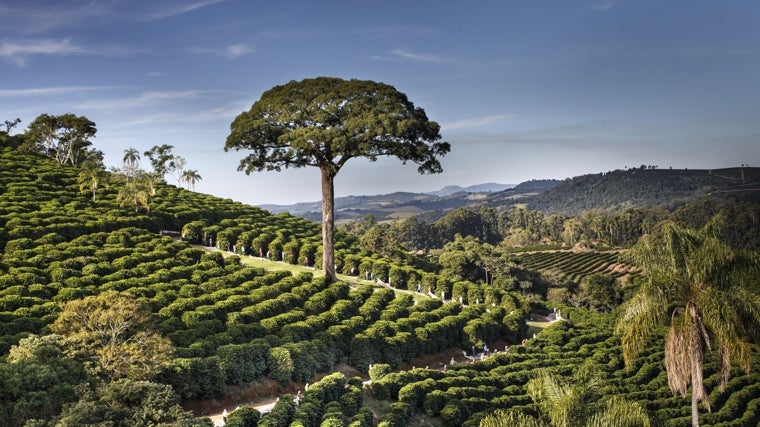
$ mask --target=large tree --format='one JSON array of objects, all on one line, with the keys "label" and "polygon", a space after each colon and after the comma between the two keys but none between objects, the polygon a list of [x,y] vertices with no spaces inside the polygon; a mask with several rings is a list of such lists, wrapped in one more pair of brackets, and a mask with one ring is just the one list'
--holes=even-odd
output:
[{"label": "large tree", "polygon": [[710,408],[709,396],[703,382],[703,367],[706,354],[713,349],[717,352],[717,378],[721,390],[729,380],[732,359],[746,372],[751,368],[751,351],[748,343],[760,341],[760,297],[752,289],[758,279],[758,259],[750,254],[734,251],[718,238],[720,218],[716,217],[700,230],[685,229],[672,222],[664,224],[661,237],[654,239],[642,239],[632,251],[647,279],[633,298],[624,304],[616,329],[621,336],[624,360],[629,366],[646,346],[650,337],[664,325],[668,325],[665,347],[665,362],[670,390],[685,396],[691,390],[692,426],[698,426],[699,402]]},{"label": "large tree", "polygon": [[438,158],[451,151],[448,142],[441,142],[440,127],[436,122],[429,120],[424,110],[415,106],[405,95],[389,85],[372,81],[350,80],[326,77],[319,77],[286,83],[268,90],[252,105],[251,109],[238,115],[231,125],[231,131],[226,141],[225,150],[246,150],[251,152],[241,160],[238,169],[248,174],[254,171],[279,171],[283,168],[317,167],[321,171],[323,250],[323,268],[328,280],[335,280],[334,251],[334,179],[342,167],[352,158],[361,157],[374,161],[381,156],[396,156],[404,163],[409,161],[417,164],[420,173],[441,173],[442,168]]},{"label": "large tree", "polygon": [[39,152],[47,155],[62,164],[70,164],[77,167],[85,159],[97,159],[101,154],[97,150],[91,149],[92,143],[91,139],[95,137],[97,131],[95,123],[83,116],[78,116],[69,113],[58,116],[45,114],[38,116],[29,126],[25,136],[25,150],[33,152]]}]

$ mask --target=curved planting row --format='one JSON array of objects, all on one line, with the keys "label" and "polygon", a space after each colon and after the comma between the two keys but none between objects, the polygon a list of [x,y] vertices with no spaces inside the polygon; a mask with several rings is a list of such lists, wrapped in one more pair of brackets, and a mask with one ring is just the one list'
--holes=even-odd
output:
[{"label": "curved planting row", "polygon": [[622,263],[617,252],[583,252],[551,251],[520,254],[518,260],[524,268],[537,271],[546,271],[550,270],[560,273],[561,278],[570,282],[579,283],[584,277],[592,274],[599,273],[616,278],[631,274],[633,270],[629,265],[619,268]]},{"label": "curved planting row", "polygon": [[[527,414],[537,414],[539,409],[527,393],[526,384],[538,371],[547,369],[568,379],[582,366],[589,369],[603,381],[605,393],[638,402],[645,407],[655,425],[686,426],[691,424],[690,397],[674,396],[669,389],[663,363],[664,337],[657,338],[636,361],[631,368],[624,368],[618,338],[612,336],[611,316],[595,316],[591,319],[555,323],[521,346],[511,346],[508,353],[500,352],[481,361],[454,364],[446,370],[417,369],[386,374],[372,383],[372,391],[375,397],[405,408],[407,415],[417,413],[436,418],[445,426],[477,426],[482,418],[496,409],[517,409]],[[760,420],[760,374],[734,370],[730,381],[724,392],[717,389],[714,353],[706,363],[705,383],[711,393],[712,412],[699,414],[701,425],[740,426],[756,425]],[[395,422],[397,413],[392,411],[384,419],[388,426],[403,425]],[[753,351],[754,364],[760,363],[760,355],[755,347]],[[572,318],[579,312],[568,310]]]}]

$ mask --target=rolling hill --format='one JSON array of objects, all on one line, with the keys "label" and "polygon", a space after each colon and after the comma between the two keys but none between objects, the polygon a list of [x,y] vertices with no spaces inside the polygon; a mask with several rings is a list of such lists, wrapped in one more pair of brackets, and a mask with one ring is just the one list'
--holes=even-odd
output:
[{"label": "rolling hill", "polygon": [[[519,205],[546,213],[578,214],[587,210],[596,210],[609,212],[633,207],[660,208],[672,210],[688,202],[705,199],[760,201],[760,168],[743,167],[710,170],[704,169],[662,169],[642,168],[583,175],[563,180],[531,180],[496,192],[498,185],[487,184],[468,187],[447,187],[437,192],[429,193],[398,192],[381,195],[336,197],[336,219],[341,222],[359,219],[370,213],[379,221],[399,219],[417,215],[430,219],[439,218],[447,211],[461,207],[492,207],[498,210],[507,210]],[[317,201],[290,205],[260,205],[272,213],[286,212],[314,221],[321,221],[321,203]]]},{"label": "rolling hill", "polygon": [[[357,237],[340,232],[335,241],[342,281],[328,283],[301,260],[317,256],[321,227],[304,219],[283,213],[274,215],[259,208],[158,183],[148,209],[137,209],[119,202],[124,183],[116,180],[93,193],[79,185],[80,171],[37,156],[29,156],[5,147],[0,148],[0,405],[4,425],[157,425],[210,426],[208,422],[190,419],[176,407],[162,408],[178,401],[244,407],[247,400],[235,400],[267,384],[280,395],[271,411],[257,425],[328,425],[377,426],[408,425],[475,426],[498,407],[537,413],[526,386],[537,373],[547,369],[569,377],[584,364],[598,375],[606,394],[641,403],[657,425],[682,426],[689,425],[689,399],[670,393],[663,363],[664,336],[658,333],[630,368],[624,367],[619,337],[613,334],[614,317],[575,307],[561,307],[562,317],[570,321],[527,322],[551,310],[538,294],[528,296],[482,282],[457,281],[400,260],[390,260],[358,248]],[[64,303],[115,293],[140,303],[151,314],[155,330],[172,343],[173,353],[149,381],[106,377],[101,370],[96,379],[86,367],[97,361],[80,352],[63,352],[65,343],[49,333],[50,327],[59,317]],[[760,422],[760,373],[735,370],[724,393],[717,393],[717,354],[707,356],[705,384],[711,389],[712,412],[701,417],[702,425],[747,426]],[[592,255],[562,251],[545,255],[521,253],[525,265],[560,270],[569,276],[608,270],[620,260],[612,254]],[[498,193],[465,197],[472,203],[482,203],[495,196],[520,204],[580,180],[561,183],[534,181]],[[743,181],[722,170],[709,190],[689,190],[707,197],[744,197],[756,194],[747,169]],[[405,206],[453,205],[459,196],[429,198],[398,192],[386,200],[374,198],[378,210],[395,208],[394,200]],[[688,180],[711,183],[715,172],[687,174]],[[126,415],[139,416],[150,410],[156,418],[136,423]],[[166,392],[158,399],[146,399],[147,386]],[[760,364],[760,351],[752,346],[752,366]],[[347,367],[358,376],[349,379],[338,370]],[[587,183],[565,191],[582,192]],[[372,386],[362,384],[372,375]]]}]

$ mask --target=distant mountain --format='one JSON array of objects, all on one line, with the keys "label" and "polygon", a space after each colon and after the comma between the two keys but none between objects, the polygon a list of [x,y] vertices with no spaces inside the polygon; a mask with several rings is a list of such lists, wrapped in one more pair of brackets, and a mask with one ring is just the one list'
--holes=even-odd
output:
[{"label": "distant mountain", "polygon": [[[336,197],[336,220],[340,222],[358,219],[370,213],[379,221],[401,219],[418,215],[426,221],[432,221],[444,215],[447,211],[461,207],[490,207],[499,210],[508,210],[518,205],[548,213],[578,214],[587,210],[612,211],[634,207],[659,207],[670,211],[688,202],[704,198],[749,200],[753,202],[760,202],[760,168],[745,167],[709,170],[667,170],[640,168],[585,175],[563,180],[544,179],[527,181],[514,186],[502,184],[485,184],[467,187],[449,186],[432,193],[420,193],[398,192],[384,195]],[[321,201],[288,205],[260,205],[272,213],[286,212],[315,221],[321,221]]]},{"label": "distant mountain", "polygon": [[460,192],[475,193],[498,192],[515,187],[514,184],[485,183],[464,187],[454,185],[450,186],[446,186],[440,190],[426,193],[427,194],[439,196],[449,196]]},{"label": "distant mountain", "polygon": [[533,180],[527,181],[514,186],[514,190],[521,191],[542,191],[551,189],[557,185],[562,181],[554,179],[535,179]]},{"label": "distant mountain", "polygon": [[[449,186],[435,192],[424,193],[397,192],[388,194],[367,196],[354,196],[336,197],[335,202],[336,221],[348,221],[361,218],[368,214],[373,215],[378,220],[402,219],[411,216],[434,213],[432,217],[439,216],[449,210],[464,206],[476,204],[487,199],[488,195],[510,190],[516,186],[509,184],[486,183],[467,187]],[[288,212],[293,215],[302,217],[315,221],[321,221],[321,201],[299,203],[288,205],[264,204],[258,206],[272,213]]]}]

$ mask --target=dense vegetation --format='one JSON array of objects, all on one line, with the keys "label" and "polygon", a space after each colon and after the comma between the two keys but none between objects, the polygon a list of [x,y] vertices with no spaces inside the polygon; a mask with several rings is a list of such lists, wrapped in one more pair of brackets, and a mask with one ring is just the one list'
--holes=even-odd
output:
[{"label": "dense vegetation", "polygon": [[625,209],[630,207],[649,208],[656,207],[671,210],[697,199],[707,198],[731,202],[740,201],[758,202],[760,195],[760,167],[743,167],[709,170],[658,169],[657,167],[642,165],[641,167],[612,171],[605,173],[585,175],[565,180],[549,190],[531,198],[527,203],[531,209],[547,212],[572,212],[578,214],[588,210],[600,209],[611,211]]},{"label": "dense vegetation", "polygon": [[[0,151],[0,351],[6,358],[0,365],[0,414],[6,425],[82,425],[106,422],[112,425],[210,425],[178,406],[193,400],[223,397],[229,388],[271,379],[282,385],[313,383],[301,396],[283,394],[271,412],[262,416],[248,409],[231,413],[228,425],[474,425],[497,408],[518,408],[531,415],[539,411],[526,390],[528,382],[545,369],[569,377],[585,364],[598,374],[604,385],[600,395],[615,395],[643,404],[654,423],[677,426],[689,424],[689,400],[669,392],[663,364],[663,331],[628,369],[624,367],[619,339],[612,332],[613,311],[623,294],[639,286],[635,280],[614,281],[621,273],[637,273],[617,251],[556,251],[579,245],[602,248],[631,245],[641,233],[642,217],[653,231],[664,218],[705,218],[684,212],[635,210],[578,217],[545,216],[535,211],[457,210],[434,224],[437,241],[426,246],[407,245],[417,232],[411,227],[403,240],[387,241],[397,226],[368,221],[354,225],[359,236],[341,231],[336,238],[336,266],[343,280],[332,284],[308,270],[294,274],[249,267],[246,261],[259,256],[290,265],[319,265],[320,225],[285,214],[272,215],[261,209],[193,192],[157,181],[152,184],[155,191],[138,210],[118,197],[127,183],[106,172],[99,186],[82,185],[82,169],[5,146]],[[147,358],[144,369],[116,369],[108,348],[132,349],[139,331],[130,329],[116,345],[61,326],[67,313],[113,291],[126,298],[122,306],[150,314],[137,328],[168,338],[167,359]],[[717,391],[717,354],[707,353],[705,379],[713,410],[700,418],[704,425],[755,425],[760,419],[760,383],[756,373],[733,372],[724,394]],[[442,365],[410,369],[421,358],[460,348],[468,354],[487,345],[500,351],[473,362],[457,353],[453,365],[447,356]],[[540,331],[527,329],[531,313],[549,314],[556,306],[567,319]],[[737,211],[751,218],[757,205],[703,204],[689,212]],[[753,247],[758,229],[752,223],[740,233],[741,220],[735,226],[736,247]],[[360,379],[333,372],[340,365],[349,365],[374,379],[371,387],[362,386]],[[427,247],[422,258],[403,249]],[[757,347],[752,348],[752,365],[759,363]],[[103,310],[110,314],[119,307],[104,305]],[[594,218],[614,218],[610,225]]]}]

